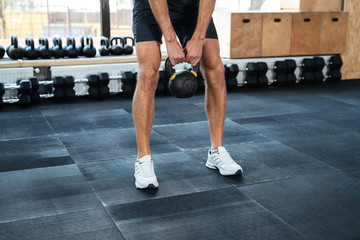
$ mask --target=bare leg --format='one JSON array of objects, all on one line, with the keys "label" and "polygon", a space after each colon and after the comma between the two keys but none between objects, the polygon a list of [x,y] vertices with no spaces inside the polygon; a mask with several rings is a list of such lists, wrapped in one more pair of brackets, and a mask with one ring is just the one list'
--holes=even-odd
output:
[{"label": "bare leg", "polygon": [[137,84],[133,100],[133,115],[136,134],[138,154],[138,158],[148,155],[151,155],[150,148],[150,138],[153,120],[154,110],[154,96],[158,80],[158,71],[161,61],[160,42],[152,41],[144,42],[137,43],[136,49],[139,66],[139,70],[137,80]]},{"label": "bare leg", "polygon": [[201,66],[206,82],[206,90],[205,97],[206,107],[206,111],[209,123],[211,139],[211,149],[215,149],[222,145],[222,141],[224,129],[224,125],[226,108],[226,88],[225,84],[224,67],[220,55],[219,50],[220,52],[219,44],[217,39],[205,39],[203,47],[203,53],[201,61]]}]

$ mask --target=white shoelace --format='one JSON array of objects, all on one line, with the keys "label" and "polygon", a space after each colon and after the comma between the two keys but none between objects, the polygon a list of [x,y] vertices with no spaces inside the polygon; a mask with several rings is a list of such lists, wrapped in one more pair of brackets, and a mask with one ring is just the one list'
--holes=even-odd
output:
[{"label": "white shoelace", "polygon": [[224,163],[229,164],[236,164],[236,163],[232,158],[226,149],[224,149],[226,150],[221,152],[220,154],[220,152],[216,153],[220,155],[221,153],[221,158],[219,155],[219,157]]}]

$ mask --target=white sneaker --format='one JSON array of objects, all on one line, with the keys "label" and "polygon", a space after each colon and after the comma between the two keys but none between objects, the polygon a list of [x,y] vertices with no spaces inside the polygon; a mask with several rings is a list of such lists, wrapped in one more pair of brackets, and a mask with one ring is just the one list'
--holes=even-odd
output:
[{"label": "white sneaker", "polygon": [[156,188],[158,187],[158,183],[157,178],[154,171],[154,166],[153,161],[150,155],[147,155],[135,161],[135,175],[134,173],[135,180],[135,184],[136,188],[140,189],[149,188]]},{"label": "white sneaker", "polygon": [[208,154],[208,158],[206,164],[207,167],[211,169],[217,169],[219,170],[221,175],[227,176],[232,175],[240,175],[244,172],[243,171],[242,167],[235,162],[230,155],[227,150],[223,147],[218,147],[218,149],[214,150],[209,150]]}]

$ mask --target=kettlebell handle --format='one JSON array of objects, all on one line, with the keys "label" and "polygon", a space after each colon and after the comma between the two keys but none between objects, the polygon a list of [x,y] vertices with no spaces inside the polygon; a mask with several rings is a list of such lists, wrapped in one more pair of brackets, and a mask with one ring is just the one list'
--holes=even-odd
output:
[{"label": "kettlebell handle", "polygon": [[17,36],[14,35],[13,38],[13,45],[14,49],[18,49],[18,40]]},{"label": "kettlebell handle", "polygon": [[83,49],[84,47],[84,36],[81,36],[80,39],[80,44]]},{"label": "kettlebell handle", "polygon": [[[176,78],[176,72],[172,65],[170,60],[169,57],[168,57],[165,62],[165,71],[170,81]],[[191,73],[197,78],[199,71],[199,63],[194,67],[192,67]]]},{"label": "kettlebell handle", "polygon": [[59,49],[62,49],[62,41],[61,37],[58,37],[56,38],[57,44],[59,47]]},{"label": "kettlebell handle", "polygon": [[89,47],[92,48],[93,48],[93,38],[90,36],[89,35],[86,39],[86,44],[91,46]]},{"label": "kettlebell handle", "polygon": [[102,36],[100,41],[100,45],[102,45],[106,47],[107,48],[109,48],[109,39],[106,37]]},{"label": "kettlebell handle", "polygon": [[132,43],[131,42],[131,46],[134,46],[135,44],[134,38],[130,36],[124,36],[123,38],[122,36],[124,43],[123,42],[124,45],[127,44],[127,39],[130,39]]},{"label": "kettlebell handle", "polygon": [[120,40],[120,43],[122,47],[124,44],[124,39],[121,37],[111,37],[110,42],[111,46],[115,45],[112,43],[115,41],[116,46],[118,43],[117,39],[118,40]]}]

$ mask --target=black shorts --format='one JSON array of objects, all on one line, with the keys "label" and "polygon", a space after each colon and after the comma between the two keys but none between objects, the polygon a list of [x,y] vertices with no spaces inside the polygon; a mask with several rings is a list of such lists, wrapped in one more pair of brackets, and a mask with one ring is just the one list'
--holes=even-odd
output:
[{"label": "black shorts", "polygon": [[[135,9],[134,7],[133,14],[133,27],[132,27],[136,43],[137,42],[152,41],[156,41],[161,42],[162,34],[161,30],[151,10],[152,9]],[[185,39],[190,40],[195,30],[197,22],[197,11],[192,11],[196,14],[183,13],[185,14],[180,14],[177,12],[170,12],[169,13],[171,21],[173,25],[175,32],[179,39],[181,44],[184,46]],[[216,29],[212,18],[211,18],[206,34],[205,38],[218,39]]]}]

